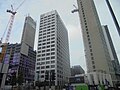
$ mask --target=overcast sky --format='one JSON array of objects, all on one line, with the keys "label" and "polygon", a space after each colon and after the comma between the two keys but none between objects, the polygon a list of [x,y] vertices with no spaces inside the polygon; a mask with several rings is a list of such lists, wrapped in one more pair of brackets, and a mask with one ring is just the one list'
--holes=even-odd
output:
[{"label": "overcast sky", "polygon": [[[25,16],[29,15],[36,21],[37,21],[36,37],[35,48],[36,50],[37,45],[37,41],[39,21],[40,18],[39,18],[41,14],[48,12],[52,10],[57,10],[63,21],[68,30],[69,35],[69,39],[70,57],[71,65],[81,65],[85,70],[86,72],[86,66],[84,54],[84,47],[82,37],[80,24],[79,20],[78,13],[72,14],[71,11],[72,10],[74,9],[73,4],[74,4],[77,6],[76,0],[26,0],[24,4],[18,9],[13,26],[13,27],[10,39],[10,43],[19,43],[21,39],[24,22]],[[120,56],[120,39],[114,26],[114,23],[112,23],[112,19],[105,3],[105,0],[95,0],[95,5],[96,3],[97,8],[100,18],[102,24],[108,24],[109,26],[110,32],[114,41],[115,48],[117,52],[118,56]],[[15,7],[13,8],[17,8],[22,1],[23,0],[0,0],[0,38],[1,38],[3,33],[5,30],[7,24],[10,17],[10,14],[6,12],[7,9],[11,9],[10,5],[12,4]],[[110,0],[112,5],[113,6],[117,16],[117,18],[120,22],[120,1],[118,0]]]}]

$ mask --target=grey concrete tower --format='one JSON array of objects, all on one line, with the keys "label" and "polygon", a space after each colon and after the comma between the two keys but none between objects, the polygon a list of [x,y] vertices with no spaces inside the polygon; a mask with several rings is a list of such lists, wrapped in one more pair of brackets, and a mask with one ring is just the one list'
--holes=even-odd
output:
[{"label": "grey concrete tower", "polygon": [[116,74],[117,81],[120,81],[120,66],[118,58],[115,50],[114,45],[111,38],[108,27],[109,26],[106,25],[102,26],[103,30],[103,31],[105,38],[108,48],[110,55],[113,66],[115,71],[115,76]]},{"label": "grey concrete tower", "polygon": [[68,33],[66,28],[63,23],[60,17],[57,12],[58,11],[52,11],[41,15],[40,18],[40,24],[38,40],[37,56],[36,65],[36,80],[44,81],[45,79],[45,71],[52,72],[50,71],[55,72],[56,78],[54,81],[55,83],[53,84],[58,85],[63,85],[68,82],[68,78],[70,75],[70,67],[69,50],[68,37]]},{"label": "grey concrete tower", "polygon": [[25,21],[23,31],[21,42],[23,42],[33,48],[34,48],[35,32],[36,32],[36,22],[29,16],[28,15],[25,19]]},{"label": "grey concrete tower", "polygon": [[34,50],[34,42],[35,38],[36,26],[36,22],[29,16],[28,15],[25,19],[25,21],[23,31],[21,42],[21,53],[28,56],[29,47],[30,48]]},{"label": "grey concrete tower", "polygon": [[87,65],[87,70],[88,74],[90,72],[98,72],[110,74],[112,78],[112,81],[115,81],[116,77],[115,78],[115,74],[112,63],[110,59],[110,57],[106,43],[105,38],[103,34],[102,28],[98,16],[94,3],[94,1],[92,0],[77,0],[79,12],[80,20],[82,29],[84,45],[85,49],[85,54]]}]

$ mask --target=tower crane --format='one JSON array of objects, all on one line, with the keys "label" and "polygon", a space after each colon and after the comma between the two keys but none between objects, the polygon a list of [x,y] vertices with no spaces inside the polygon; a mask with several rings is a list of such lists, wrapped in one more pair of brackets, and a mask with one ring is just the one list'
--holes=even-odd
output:
[{"label": "tower crane", "polygon": [[74,4],[73,6],[75,9],[70,12],[74,13],[79,11],[79,10]]},{"label": "tower crane", "polygon": [[[7,45],[7,44],[9,40],[12,28],[15,16],[17,12],[17,11],[22,5],[25,1],[26,0],[23,0],[21,4],[20,4],[15,10],[11,4],[11,10],[7,10],[7,12],[11,14],[9,21],[6,27],[6,30],[4,32],[2,38],[1,36],[0,45],[0,63],[3,61],[5,53],[6,53]],[[3,39],[5,35],[6,32],[6,36],[5,41],[3,44]]]},{"label": "tower crane", "polygon": [[2,45],[4,36],[7,29],[6,39],[5,37],[5,43],[8,43],[10,36],[13,24],[15,16],[17,12],[17,11],[22,5],[25,1],[26,0],[22,1],[22,2],[15,10],[11,4],[11,10],[7,10],[7,12],[11,14],[8,24],[5,31],[4,32],[3,36],[1,38],[0,43],[0,47]]}]

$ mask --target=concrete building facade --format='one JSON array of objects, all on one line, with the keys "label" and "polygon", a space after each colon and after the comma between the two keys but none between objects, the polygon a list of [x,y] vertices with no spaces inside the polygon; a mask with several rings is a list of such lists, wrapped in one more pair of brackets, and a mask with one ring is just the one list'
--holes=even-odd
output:
[{"label": "concrete building facade", "polygon": [[79,12],[80,20],[82,29],[84,45],[85,49],[85,54],[87,65],[87,71],[88,73],[93,72],[99,72],[105,74],[110,74],[113,82],[117,81],[116,80],[115,73],[110,57],[110,55],[108,49],[102,29],[99,18],[98,19],[98,15],[95,7],[94,2],[93,0],[77,0]]},{"label": "concrete building facade", "polygon": [[[63,85],[68,82],[68,78],[70,75],[70,67],[69,50],[68,38],[68,34],[67,30],[62,21],[56,10],[41,15],[40,18],[40,24],[38,40],[37,56],[36,61],[36,80],[40,80],[41,82],[45,80],[45,73],[46,71],[50,72],[52,71],[54,72],[56,77],[55,76],[54,84],[57,85]],[[37,78],[38,77],[40,78]]]},{"label": "concrete building facade", "polygon": [[120,66],[116,52],[111,38],[108,27],[109,26],[106,25],[102,26],[103,30],[103,31],[107,45],[110,55],[111,59],[114,69],[117,80],[118,81],[120,82]]},{"label": "concrete building facade", "polygon": [[22,72],[23,76],[24,81],[23,79],[24,83],[25,81],[29,81],[30,82],[34,80],[35,63],[36,57],[36,53],[37,52],[33,51],[33,49],[29,47],[28,54],[28,56],[25,55],[20,52],[21,50],[21,44],[9,44],[7,47],[6,56],[5,54],[4,62],[5,64],[9,64],[9,66],[7,78],[6,83],[9,83],[10,81],[10,79],[12,75],[12,73],[16,73],[16,77],[20,74],[21,74]]}]

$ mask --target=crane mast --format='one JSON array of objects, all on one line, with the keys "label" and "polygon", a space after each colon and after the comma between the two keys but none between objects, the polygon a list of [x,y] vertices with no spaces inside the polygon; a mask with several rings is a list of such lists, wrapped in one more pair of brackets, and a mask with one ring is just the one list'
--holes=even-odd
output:
[{"label": "crane mast", "polygon": [[7,34],[6,37],[5,42],[6,44],[9,40],[12,28],[15,16],[15,14],[18,12],[14,12],[10,10],[8,10],[6,11],[12,14],[10,18],[10,21]]},{"label": "crane mast", "polygon": [[[17,12],[16,12],[22,5],[26,0],[23,0],[21,4],[20,4],[15,10],[11,4],[11,10],[7,10],[7,12],[11,14],[10,19],[6,28],[7,32],[5,40],[5,43],[8,43],[10,36],[13,24],[15,16]],[[4,32],[3,36],[1,37],[0,44],[0,48],[2,45],[4,36],[5,32]]]}]

